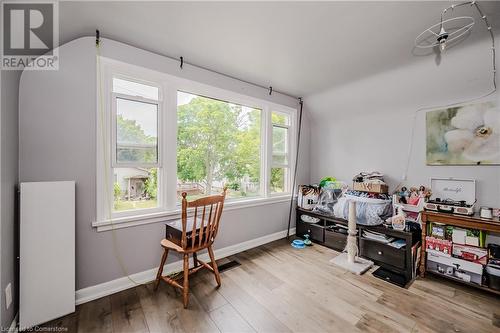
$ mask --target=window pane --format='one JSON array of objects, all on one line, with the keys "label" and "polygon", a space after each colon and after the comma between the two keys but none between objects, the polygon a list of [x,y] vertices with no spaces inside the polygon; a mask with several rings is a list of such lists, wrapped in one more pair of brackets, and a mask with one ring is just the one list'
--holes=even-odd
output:
[{"label": "window pane", "polygon": [[158,206],[157,196],[158,190],[157,186],[158,182],[158,169],[156,168],[147,169],[141,168],[114,168],[114,182],[113,186],[114,200],[113,210],[116,212],[137,209],[154,208]]},{"label": "window pane", "polygon": [[287,192],[287,190],[288,168],[272,168],[271,171],[270,192],[275,193]]},{"label": "window pane", "polygon": [[178,92],[178,106],[177,161],[177,175],[178,179],[177,192],[179,198],[182,192],[187,192],[190,198],[194,198],[221,192],[224,186],[228,186],[228,198],[239,198],[259,195],[260,187],[261,149],[261,110],[183,92]]},{"label": "window pane", "polygon": [[116,108],[117,112],[116,119],[116,163],[157,163],[157,129],[158,105],[118,98],[116,99]]},{"label": "window pane", "polygon": [[286,128],[273,126],[272,134],[273,138],[273,164],[288,164],[288,129]]},{"label": "window pane", "polygon": [[159,100],[159,89],[156,87],[130,81],[116,78],[113,78],[113,92],[118,93],[134,96],[138,96],[146,98],[155,100]]},{"label": "window pane", "polygon": [[290,117],[286,114],[274,112],[272,112],[272,123],[275,124],[289,126],[290,124]]}]

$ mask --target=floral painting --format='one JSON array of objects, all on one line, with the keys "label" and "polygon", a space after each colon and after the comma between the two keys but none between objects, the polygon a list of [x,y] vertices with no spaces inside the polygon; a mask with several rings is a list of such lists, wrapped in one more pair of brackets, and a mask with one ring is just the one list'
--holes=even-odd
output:
[{"label": "floral painting", "polygon": [[479,103],[426,112],[426,156],[428,165],[483,165],[500,164],[500,109],[498,103],[494,101]]}]

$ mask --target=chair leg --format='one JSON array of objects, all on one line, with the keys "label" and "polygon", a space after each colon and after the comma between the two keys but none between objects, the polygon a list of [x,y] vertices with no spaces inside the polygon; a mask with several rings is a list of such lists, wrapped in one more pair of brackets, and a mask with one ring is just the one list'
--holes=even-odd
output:
[{"label": "chair leg", "polygon": [[184,254],[183,259],[183,274],[184,272],[183,279],[183,298],[184,308],[186,309],[188,305],[189,297],[189,254]]},{"label": "chair leg", "polygon": [[195,252],[193,252],[193,257],[194,267],[197,267],[198,265],[197,253]]},{"label": "chair leg", "polygon": [[221,282],[220,275],[218,269],[218,267],[216,263],[212,246],[208,246],[208,251],[212,264],[216,281],[219,287],[221,286]]},{"label": "chair leg", "polygon": [[169,250],[165,248],[162,257],[161,261],[157,274],[156,279],[155,286],[154,290],[156,291],[158,288],[159,284],[161,280],[163,270],[168,254],[168,252]]}]

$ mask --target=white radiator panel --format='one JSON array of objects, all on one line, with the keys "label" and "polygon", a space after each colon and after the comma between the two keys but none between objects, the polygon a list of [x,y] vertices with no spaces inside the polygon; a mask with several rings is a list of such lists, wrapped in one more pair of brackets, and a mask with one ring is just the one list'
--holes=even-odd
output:
[{"label": "white radiator panel", "polygon": [[62,181],[60,182],[33,182],[21,183],[20,216],[20,303],[19,324],[21,329],[29,328],[75,311],[75,181]]}]

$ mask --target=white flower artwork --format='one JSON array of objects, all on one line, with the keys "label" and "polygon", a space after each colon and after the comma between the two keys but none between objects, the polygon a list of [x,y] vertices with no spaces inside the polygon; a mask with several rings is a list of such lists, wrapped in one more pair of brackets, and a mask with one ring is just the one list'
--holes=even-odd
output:
[{"label": "white flower artwork", "polygon": [[485,165],[500,164],[500,109],[495,100],[476,104],[466,105],[439,110],[431,111],[426,114],[427,146],[426,152],[428,165]]}]

